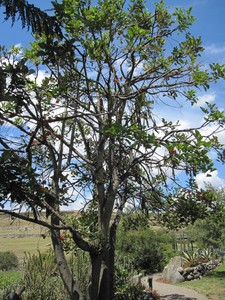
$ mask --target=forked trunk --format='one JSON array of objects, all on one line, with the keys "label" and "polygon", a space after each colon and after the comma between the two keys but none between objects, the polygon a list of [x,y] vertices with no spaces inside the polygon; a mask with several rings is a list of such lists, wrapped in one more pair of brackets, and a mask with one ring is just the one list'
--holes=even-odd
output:
[{"label": "forked trunk", "polygon": [[110,229],[108,245],[105,249],[101,254],[90,254],[91,258],[91,262],[92,268],[90,286],[89,284],[87,300],[112,300],[114,293],[114,280],[115,258],[115,247],[116,235],[117,223],[115,222]]},{"label": "forked trunk", "polygon": [[87,300],[112,300],[113,298],[114,286],[114,253],[112,256],[112,251],[107,250],[106,253],[97,255],[91,255],[91,266],[92,268],[91,279],[90,283],[88,287],[87,296]]},{"label": "forked trunk", "polygon": [[109,246],[109,249],[106,250],[105,253],[97,254],[90,254],[91,258],[91,267],[90,282],[87,291],[86,295],[82,295],[82,294],[79,288],[79,284],[75,281],[72,274],[70,270],[63,251],[61,243],[58,237],[58,232],[53,230],[52,235],[52,239],[55,256],[59,270],[61,278],[63,281],[64,285],[68,292],[71,300],[113,300],[114,284],[114,247]]}]

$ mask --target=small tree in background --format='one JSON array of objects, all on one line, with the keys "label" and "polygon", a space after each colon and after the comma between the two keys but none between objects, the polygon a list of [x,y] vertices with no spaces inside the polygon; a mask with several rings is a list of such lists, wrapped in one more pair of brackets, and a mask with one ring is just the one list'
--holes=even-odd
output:
[{"label": "small tree in background", "polygon": [[[90,1],[64,0],[60,3],[53,1],[54,16],[63,34],[37,34],[35,42],[22,55],[16,47],[7,52],[2,48],[0,71],[0,119],[1,127],[0,188],[1,212],[50,228],[55,256],[63,282],[73,300],[89,299],[93,300],[112,299],[114,288],[114,263],[116,232],[120,217],[128,203],[144,210],[147,214],[168,211],[174,213],[171,201],[174,197],[174,188],[180,187],[179,172],[185,173],[189,189],[195,189],[194,178],[197,173],[212,170],[213,165],[208,153],[212,147],[221,149],[215,134],[224,126],[224,114],[211,104],[201,110],[204,115],[204,122],[192,128],[183,128],[178,119],[174,122],[168,120],[162,109],[183,102],[193,105],[198,102],[196,88],[207,90],[212,82],[224,77],[225,67],[216,63],[204,68],[198,60],[202,50],[201,39],[192,36],[188,29],[194,20],[190,10],[177,9],[171,14],[161,1],[157,3],[153,12],[148,11],[144,1],[100,0],[95,4]],[[64,231],[69,242],[66,248],[73,251],[77,247],[89,254],[91,262],[88,287],[85,296],[65,259],[65,238],[61,236]],[[63,205],[76,204],[82,198],[82,210],[78,215],[65,217],[61,212]],[[213,205],[213,198],[206,203],[202,197],[196,204],[196,209]],[[213,125],[213,132],[204,134],[202,129]],[[46,212],[46,218],[43,218],[42,210]],[[39,81],[41,74],[44,80]]]},{"label": "small tree in background", "polygon": [[225,252],[225,244],[224,240],[225,236],[225,214],[224,207],[225,197],[225,193],[224,189],[214,189],[210,186],[207,186],[208,191],[210,188],[212,193],[213,193],[216,200],[217,209],[213,213],[209,214],[206,218],[197,220],[196,221],[193,226],[189,226],[186,231],[187,235],[195,242],[196,247],[200,248],[204,248],[219,249]]}]

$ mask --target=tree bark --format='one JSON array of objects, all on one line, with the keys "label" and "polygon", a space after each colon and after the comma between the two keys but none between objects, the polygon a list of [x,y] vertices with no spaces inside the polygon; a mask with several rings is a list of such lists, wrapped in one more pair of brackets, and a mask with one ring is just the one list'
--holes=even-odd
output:
[{"label": "tree bark", "polygon": [[70,296],[70,300],[85,300],[85,299],[78,287],[78,286],[74,280],[71,272],[68,266],[61,243],[59,237],[59,232],[54,230],[52,230],[51,235],[52,241],[55,257],[59,270],[61,278]]},{"label": "tree bark", "polygon": [[113,224],[110,229],[109,240],[108,244],[102,252],[98,254],[96,253],[90,253],[91,261],[91,274],[90,283],[88,287],[87,294],[87,300],[112,300],[114,293],[114,277],[115,255],[115,250],[116,228],[116,224]]},{"label": "tree bark", "polygon": [[106,250],[106,253],[97,255],[91,255],[91,279],[90,283],[88,287],[87,296],[87,300],[112,300],[113,298],[114,286],[114,270],[113,272],[114,264],[114,253],[112,256],[112,251]]},{"label": "tree bark", "polygon": [[104,260],[103,265],[104,266],[103,271],[100,287],[99,296],[98,300],[103,300],[108,299],[106,300],[111,300],[113,299],[114,287],[114,254],[109,250]]},{"label": "tree bark", "polygon": [[98,300],[99,298],[99,292],[102,276],[103,271],[102,266],[102,254],[94,254],[90,253],[91,261],[91,267],[90,282],[87,291],[87,300]]}]

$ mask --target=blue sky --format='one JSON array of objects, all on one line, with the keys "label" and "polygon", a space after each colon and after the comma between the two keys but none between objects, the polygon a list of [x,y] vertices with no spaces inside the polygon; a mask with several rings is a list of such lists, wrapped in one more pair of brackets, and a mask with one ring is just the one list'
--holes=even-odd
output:
[{"label": "blue sky", "polygon": [[[183,8],[193,7],[193,14],[197,19],[193,26],[192,25],[191,33],[196,36],[201,36],[205,52],[202,57],[201,60],[206,63],[214,62],[225,63],[225,0],[165,0],[166,6],[170,6],[171,12],[174,7],[185,7]],[[28,47],[32,38],[29,32],[25,29],[21,30],[21,22],[17,22],[12,28],[10,21],[4,23],[4,17],[2,13],[2,9],[0,7],[0,45],[4,45],[8,48],[10,45],[19,44]],[[220,81],[220,82],[212,86],[210,90],[205,93],[203,92],[199,94],[202,101],[210,99],[210,101],[215,102],[220,108],[225,109],[225,82]],[[224,166],[220,164],[217,164],[218,172],[214,173],[211,179],[214,184],[218,186],[225,185],[225,177]],[[184,109],[179,111],[181,120],[185,123],[192,122],[194,118],[198,118],[199,114],[194,115],[194,110],[190,110]],[[51,0],[29,0],[29,2],[43,9],[47,9],[51,8]],[[203,182],[207,178],[201,173],[198,178],[199,182]],[[225,143],[225,133],[220,135],[221,141]],[[147,4],[150,4],[158,1],[147,0]]]}]

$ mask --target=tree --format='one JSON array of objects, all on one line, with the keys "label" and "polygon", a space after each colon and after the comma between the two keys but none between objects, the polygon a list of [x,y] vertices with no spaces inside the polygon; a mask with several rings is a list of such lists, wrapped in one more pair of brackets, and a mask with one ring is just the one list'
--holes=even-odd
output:
[{"label": "tree", "polygon": [[214,197],[216,198],[216,204],[218,208],[215,212],[207,216],[206,218],[197,220],[194,225],[187,228],[187,233],[190,237],[190,238],[194,240],[197,247],[204,248],[209,248],[225,250],[224,235],[225,237],[224,222],[224,202],[225,192],[224,188],[222,189],[214,189],[210,186],[208,186],[207,189],[211,189],[214,193]]},{"label": "tree", "polygon": [[[194,38],[188,30],[194,19],[191,15],[191,10],[176,9],[171,15],[162,0],[156,4],[154,12],[148,12],[144,1],[101,0],[95,5],[90,1],[63,0],[60,4],[54,1],[55,17],[60,26],[64,36],[40,34],[36,36],[36,40],[22,56],[16,47],[8,52],[2,49],[0,75],[1,98],[0,115],[2,131],[0,138],[1,152],[0,182],[1,212],[42,225],[50,229],[54,251],[62,279],[72,299],[83,299],[100,300],[113,298],[115,242],[117,226],[126,205],[133,205],[147,213],[169,211],[174,192],[181,188],[179,173],[185,171],[189,189],[195,189],[194,178],[197,173],[213,169],[213,164],[208,155],[211,148],[221,149],[216,134],[224,125],[224,114],[211,104],[201,110],[205,115],[204,123],[196,127],[182,129],[179,120],[175,122],[157,116],[157,109],[185,101],[193,105],[198,101],[197,88],[209,89],[211,83],[223,78],[225,67],[215,63],[204,69],[197,59],[203,50],[200,37]],[[91,264],[87,294],[83,295],[67,264],[64,250],[73,250],[77,247],[89,253]],[[70,217],[61,212],[62,206],[76,203],[82,197],[83,207],[76,216]],[[202,129],[215,124],[213,133],[204,135]],[[206,202],[203,197],[197,200],[209,207],[213,201]],[[39,76],[44,67],[46,72],[40,84]],[[46,218],[43,218],[42,210],[46,212]]]},{"label": "tree", "polygon": [[13,0],[0,0],[0,6],[3,6],[5,9],[4,13],[5,15],[5,20],[12,19],[12,25],[16,22],[16,18],[21,20],[22,24],[22,28],[26,28],[31,29],[33,33],[37,33],[41,34],[43,31],[47,34],[57,33],[60,35],[62,34],[60,28],[55,19],[55,18],[50,16],[45,12],[31,4],[30,5],[28,1],[24,0],[17,1],[17,0],[11,1]]}]

